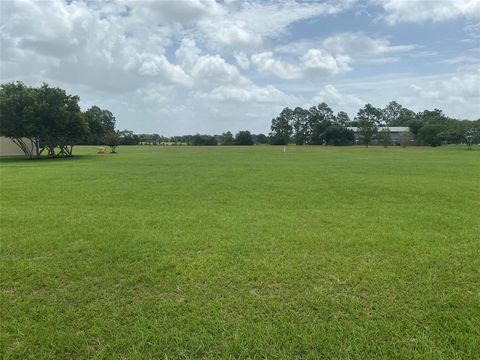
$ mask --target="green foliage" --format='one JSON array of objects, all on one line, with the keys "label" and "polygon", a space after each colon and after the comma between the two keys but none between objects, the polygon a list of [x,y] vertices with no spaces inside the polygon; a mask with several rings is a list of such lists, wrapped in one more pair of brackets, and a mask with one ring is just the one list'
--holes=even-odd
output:
[{"label": "green foliage", "polygon": [[6,359],[477,359],[479,346],[479,210],[480,146],[468,152],[463,146],[402,148],[322,147],[291,146],[285,155],[278,147],[124,147],[116,156],[95,156],[96,147],[79,147],[72,161],[20,162],[14,159],[1,160],[0,256],[1,354]]},{"label": "green foliage", "polygon": [[440,146],[442,142],[441,134],[444,129],[441,125],[427,124],[420,128],[418,135],[417,140],[420,144],[432,146],[433,147]]},{"label": "green foliage", "polygon": [[309,136],[310,132],[308,120],[309,115],[309,111],[301,108],[302,107],[296,107],[292,113],[292,127],[294,132],[293,137],[294,135],[294,141],[296,145],[305,145],[309,140]]},{"label": "green foliage", "polygon": [[[38,88],[26,87],[23,83],[1,84],[0,101],[2,112],[2,135],[11,138],[24,152],[27,158],[37,157],[46,149],[50,157],[64,156],[72,156],[73,146],[85,138],[89,130],[88,126],[78,104],[79,100],[77,96],[67,95],[65,91],[59,88],[54,88],[44,84]],[[29,149],[21,139],[29,138],[33,145]]]},{"label": "green foliage", "polygon": [[355,120],[360,124],[361,123],[366,124],[368,123],[374,126],[379,126],[382,122],[383,117],[382,110],[375,107],[370,104],[366,104],[365,106],[358,111],[357,115]]},{"label": "green foliage", "polygon": [[221,144],[224,145],[234,145],[234,139],[233,135],[230,131],[226,131],[228,132],[222,134],[221,139]]},{"label": "green foliage", "polygon": [[267,136],[263,134],[256,134],[258,135],[253,135],[255,143],[258,144],[267,144],[269,140]]},{"label": "green foliage", "polygon": [[101,109],[97,106],[93,106],[85,112],[85,117],[88,123],[90,129],[90,133],[88,139],[88,144],[97,144],[101,143],[104,139],[103,138],[106,134],[115,132],[115,124],[116,120],[112,113],[108,110]]},{"label": "green foliage", "polygon": [[279,116],[273,119],[272,120],[270,137],[272,145],[285,145],[289,143],[293,130],[292,124],[293,112],[289,107],[283,109]]},{"label": "green foliage", "polygon": [[[12,83],[1,84],[0,89],[0,135],[11,139],[21,148],[24,153],[26,158],[33,158],[39,156],[40,151],[38,142],[39,142],[38,120],[35,113],[35,106],[37,95],[34,89],[26,86],[20,82]],[[30,144],[34,145],[33,149]]]},{"label": "green foliage", "polygon": [[391,126],[391,124],[396,122],[400,116],[402,112],[403,107],[395,101],[391,101],[382,111],[382,117],[383,123],[389,126]]},{"label": "green foliage", "polygon": [[350,122],[351,122],[349,115],[345,112],[343,111],[341,111],[337,113],[335,120],[336,123],[344,127],[350,126]]},{"label": "green foliage", "polygon": [[333,125],[328,127],[325,131],[323,136],[327,145],[352,145],[355,139],[354,132],[338,124]]},{"label": "green foliage", "polygon": [[114,132],[110,133],[108,133],[104,135],[105,144],[110,147],[111,151],[111,153],[116,153],[116,149],[120,143],[120,136],[118,133]]},{"label": "green foliage", "polygon": [[391,145],[393,144],[392,136],[391,135],[391,131],[387,128],[382,128],[378,133],[377,137],[379,141],[379,143],[383,145],[386,148]]},{"label": "green foliage", "polygon": [[252,145],[254,144],[254,140],[252,134],[248,131],[239,131],[235,136],[235,145]]},{"label": "green foliage", "polygon": [[218,145],[218,141],[215,137],[210,135],[205,135],[197,134],[192,136],[189,143],[190,145],[199,146],[211,146]]},{"label": "green foliage", "polygon": [[132,131],[130,130],[125,129],[123,130],[118,132],[118,133],[120,137],[120,145],[136,145],[140,143],[140,139],[139,136]]}]

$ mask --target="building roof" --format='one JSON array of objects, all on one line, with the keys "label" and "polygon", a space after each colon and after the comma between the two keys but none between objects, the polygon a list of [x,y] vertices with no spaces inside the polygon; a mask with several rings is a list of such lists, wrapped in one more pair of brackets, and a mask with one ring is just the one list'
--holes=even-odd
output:
[{"label": "building roof", "polygon": [[[409,131],[409,127],[380,127],[382,126],[378,127],[379,130],[387,129],[391,130],[389,131],[393,133],[399,132],[398,133],[404,132],[408,132]],[[359,131],[358,130],[358,127],[346,127],[350,130],[352,130],[355,132]]]}]

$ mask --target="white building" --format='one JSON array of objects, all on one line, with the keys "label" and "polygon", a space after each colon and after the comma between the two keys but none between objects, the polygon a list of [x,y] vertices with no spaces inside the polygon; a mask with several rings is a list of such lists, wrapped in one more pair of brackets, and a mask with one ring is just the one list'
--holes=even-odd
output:
[{"label": "white building", "polygon": [[[395,145],[400,143],[400,137],[401,135],[410,131],[409,127],[390,127],[384,126],[386,127],[379,127],[378,130],[380,131],[384,129],[386,129],[390,130],[391,135],[394,146]],[[358,141],[358,127],[348,127],[348,129],[354,131],[355,135],[355,140]],[[376,143],[375,139],[372,143]]]},{"label": "white building", "polygon": [[[4,137],[0,137],[0,156],[16,156],[21,155],[23,157],[24,153],[20,148],[20,147],[13,142],[10,138]],[[28,139],[24,138],[23,140],[28,144],[32,142]]]}]

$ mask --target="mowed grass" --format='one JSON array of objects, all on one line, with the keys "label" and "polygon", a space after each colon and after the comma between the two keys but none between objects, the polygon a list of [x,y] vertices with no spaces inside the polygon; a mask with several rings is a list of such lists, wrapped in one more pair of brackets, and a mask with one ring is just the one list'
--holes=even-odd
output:
[{"label": "mowed grass", "polygon": [[88,358],[163,359],[217,358],[320,359],[480,359],[480,148],[469,152],[463,147],[422,148],[290,147],[248,147],[120,147],[118,154],[95,154],[95,147],[76,148],[77,157],[71,159],[29,161],[6,159],[1,162],[1,328],[0,347],[3,358],[70,359]]}]

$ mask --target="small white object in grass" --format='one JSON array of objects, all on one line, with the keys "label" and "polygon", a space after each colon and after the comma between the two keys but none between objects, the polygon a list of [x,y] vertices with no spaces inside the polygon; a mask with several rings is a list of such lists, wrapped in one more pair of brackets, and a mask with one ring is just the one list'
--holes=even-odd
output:
[{"label": "small white object in grass", "polygon": [[285,154],[286,150],[286,147],[284,146],[283,151]]}]

